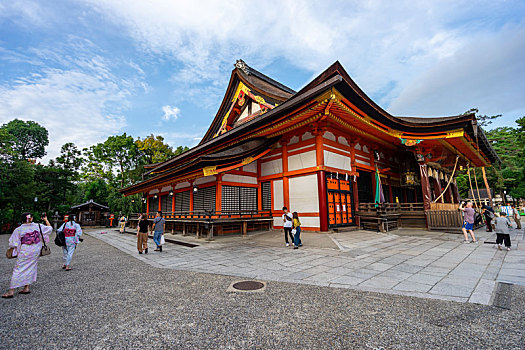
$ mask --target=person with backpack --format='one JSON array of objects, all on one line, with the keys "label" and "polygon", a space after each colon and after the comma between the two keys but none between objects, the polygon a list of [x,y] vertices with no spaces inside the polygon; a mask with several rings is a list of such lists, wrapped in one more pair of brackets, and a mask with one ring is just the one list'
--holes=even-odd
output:
[{"label": "person with backpack", "polygon": [[485,218],[487,230],[489,232],[493,232],[492,225],[492,220],[494,219],[495,215],[494,210],[493,208],[489,206],[484,204],[483,206],[482,204],[483,213]]},{"label": "person with backpack", "polygon": [[82,230],[79,224],[75,222],[75,217],[73,213],[65,217],[64,223],[57,231],[63,232],[65,239],[65,246],[62,247],[63,251],[63,264],[62,268],[66,271],[70,271],[71,269],[70,265],[76,246],[80,241],[80,237],[82,234]]},{"label": "person with backpack", "polygon": [[288,235],[290,238],[292,243],[294,242],[294,238],[291,232],[292,231],[293,223],[293,218],[292,214],[288,212],[288,208],[286,207],[282,207],[283,213],[282,217],[283,221],[283,228],[284,230],[285,244],[287,248],[289,245]]}]

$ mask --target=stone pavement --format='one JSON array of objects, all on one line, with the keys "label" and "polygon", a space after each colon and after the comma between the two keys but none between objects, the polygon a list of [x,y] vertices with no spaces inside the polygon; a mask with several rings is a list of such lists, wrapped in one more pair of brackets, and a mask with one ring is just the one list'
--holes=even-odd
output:
[{"label": "stone pavement", "polygon": [[[153,266],[178,270],[210,273],[247,278],[350,289],[490,305],[497,282],[525,285],[525,249],[524,230],[511,230],[513,251],[499,251],[494,244],[495,234],[477,230],[478,243],[463,244],[463,235],[425,232],[405,229],[385,234],[366,231],[359,231],[324,234],[305,233],[303,240],[305,246],[297,250],[285,247],[280,232],[271,231],[246,237],[229,237],[211,242],[178,235],[165,235],[174,240],[196,242],[200,246],[192,248],[170,243],[166,244],[162,253],[155,252],[139,255],[136,248],[136,237],[132,234],[120,234],[116,231],[86,230],[87,233]],[[309,246],[308,236],[316,235],[320,247]],[[331,239],[333,248],[325,241]],[[150,247],[155,245],[150,239]]]}]

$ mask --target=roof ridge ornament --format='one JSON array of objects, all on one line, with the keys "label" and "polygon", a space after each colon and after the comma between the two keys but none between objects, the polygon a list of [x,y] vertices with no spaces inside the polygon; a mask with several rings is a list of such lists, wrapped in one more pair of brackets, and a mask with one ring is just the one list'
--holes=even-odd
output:
[{"label": "roof ridge ornament", "polygon": [[248,67],[246,63],[241,59],[238,59],[234,65],[237,68],[241,70],[246,74],[249,75]]}]

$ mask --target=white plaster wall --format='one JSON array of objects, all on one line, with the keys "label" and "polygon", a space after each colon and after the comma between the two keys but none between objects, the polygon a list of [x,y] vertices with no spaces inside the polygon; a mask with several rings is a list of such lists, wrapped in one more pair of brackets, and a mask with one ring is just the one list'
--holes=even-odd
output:
[{"label": "white plaster wall", "polygon": [[283,180],[277,180],[273,181],[273,191],[272,196],[273,206],[273,210],[281,210],[284,205],[283,188]]},{"label": "white plaster wall", "polygon": [[301,138],[302,140],[303,141],[311,139],[315,137],[315,136],[310,133],[311,132],[307,132],[303,134]]},{"label": "white plaster wall", "polygon": [[183,183],[176,184],[175,189],[179,189],[183,188],[191,186],[190,185],[190,183],[188,182],[181,182]]},{"label": "white plaster wall", "polygon": [[301,224],[302,227],[314,227],[319,228],[320,226],[320,221],[319,217],[299,217]]},{"label": "white plaster wall", "polygon": [[274,174],[281,173],[282,171],[282,163],[281,159],[278,159],[262,163],[261,166],[261,176],[273,175]]},{"label": "white plaster wall", "polygon": [[172,190],[172,186],[164,186],[166,187],[162,187],[161,192],[164,193],[162,192],[167,192],[171,190]]},{"label": "white plaster wall", "polygon": [[350,156],[345,156],[325,150],[324,151],[324,161],[325,165],[331,167],[346,170],[351,170]]},{"label": "white plaster wall", "polygon": [[295,136],[291,138],[288,144],[289,145],[294,144],[299,142],[299,137],[297,136]]},{"label": "white plaster wall", "polygon": [[349,145],[345,137],[338,137],[338,143],[348,146],[349,146]]},{"label": "white plaster wall", "polygon": [[330,132],[325,132],[323,136],[323,138],[334,141],[336,141],[336,139],[335,135]]},{"label": "white plaster wall", "polygon": [[[320,221],[319,217],[299,217],[301,222],[301,227],[305,228],[308,227],[319,228],[320,226]],[[282,227],[283,223],[282,216],[278,216],[280,217],[273,217],[273,225]]]},{"label": "white plaster wall", "polygon": [[251,184],[257,184],[257,179],[254,175],[254,177],[250,176],[234,175],[230,174],[227,174],[223,175],[222,180],[224,182],[233,182]]},{"label": "white plaster wall", "polygon": [[202,177],[195,180],[194,183],[196,185],[203,184],[215,181],[216,179],[216,177],[212,175],[210,176]]},{"label": "white plaster wall", "polygon": [[242,169],[247,172],[251,172],[256,173],[257,171],[257,162],[255,161],[253,162],[248,164],[243,167]]},{"label": "white plaster wall", "polygon": [[316,151],[309,151],[302,153],[298,154],[288,157],[288,170],[290,171],[312,167],[316,166]]},{"label": "white plaster wall", "polygon": [[317,182],[317,174],[304,176],[289,178],[289,187],[290,211],[305,212],[319,212],[319,206]]}]

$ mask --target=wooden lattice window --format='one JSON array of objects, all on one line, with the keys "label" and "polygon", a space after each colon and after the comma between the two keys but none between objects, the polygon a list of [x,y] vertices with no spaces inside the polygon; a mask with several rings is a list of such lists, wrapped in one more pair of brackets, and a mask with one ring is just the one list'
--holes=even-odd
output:
[{"label": "wooden lattice window", "polygon": [[179,192],[175,194],[175,211],[178,212],[189,212],[190,210],[190,192],[189,190],[187,191]]},{"label": "wooden lattice window", "polygon": [[272,208],[271,186],[271,182],[264,182],[261,184],[262,204],[262,210],[271,210]]},{"label": "wooden lattice window", "polygon": [[159,210],[158,207],[159,202],[158,198],[153,197],[149,197],[149,212],[157,212]]},{"label": "wooden lattice window", "polygon": [[216,196],[216,191],[215,186],[210,186],[212,187],[207,187],[200,189],[196,192],[194,192],[193,207],[193,211],[208,211],[215,210]]},{"label": "wooden lattice window", "polygon": [[161,196],[161,211],[164,212],[171,212],[172,210],[172,196],[170,196],[166,194]]},{"label": "wooden lattice window", "polygon": [[251,187],[229,186],[224,185],[222,189],[222,211],[244,212],[257,211],[257,188]]}]

